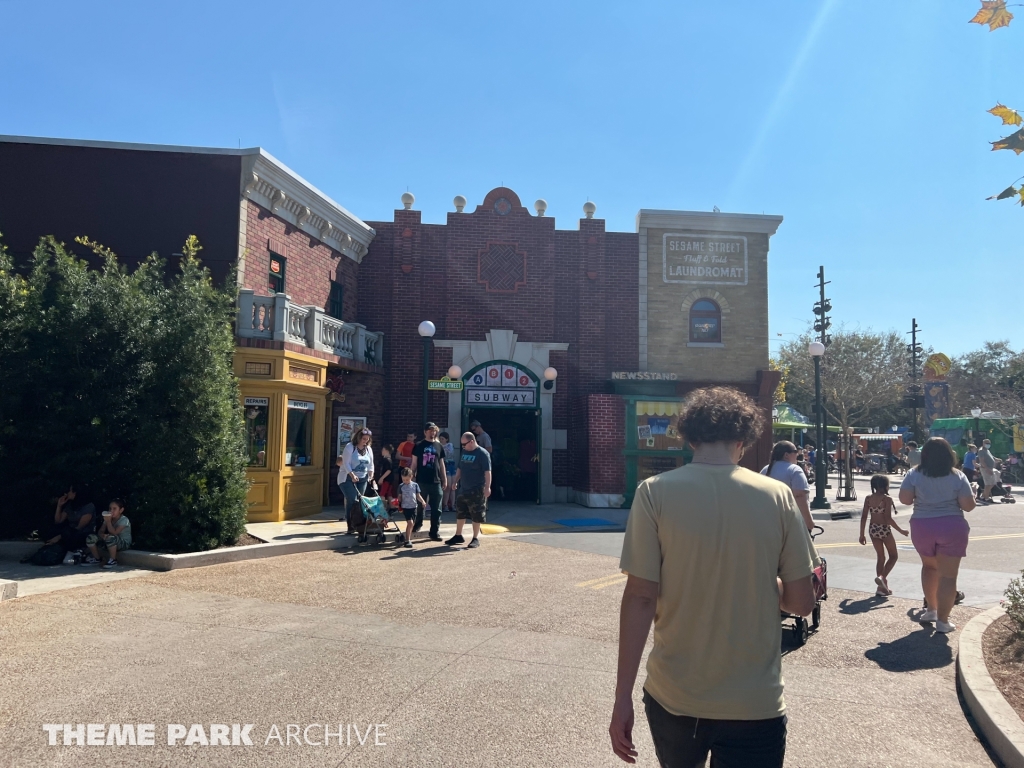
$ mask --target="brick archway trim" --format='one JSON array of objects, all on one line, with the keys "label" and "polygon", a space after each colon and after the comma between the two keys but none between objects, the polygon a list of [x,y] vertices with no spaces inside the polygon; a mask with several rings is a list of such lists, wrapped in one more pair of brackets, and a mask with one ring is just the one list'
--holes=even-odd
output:
[{"label": "brick archway trim", "polygon": [[700,299],[706,298],[715,301],[718,305],[723,315],[730,313],[730,306],[728,300],[720,293],[714,289],[701,288],[693,291],[684,298],[681,307],[682,313],[688,313],[692,305]]}]

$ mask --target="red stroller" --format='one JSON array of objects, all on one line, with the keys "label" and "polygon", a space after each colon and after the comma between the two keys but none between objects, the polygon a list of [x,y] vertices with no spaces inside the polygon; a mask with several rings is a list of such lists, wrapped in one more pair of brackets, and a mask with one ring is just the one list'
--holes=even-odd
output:
[{"label": "red stroller", "polygon": [[[809,622],[806,617],[781,612],[782,621],[792,620],[792,625],[788,627],[797,646],[804,646],[811,632],[816,632],[820,626],[821,616],[821,602],[827,599],[827,566],[825,558],[820,558],[821,564],[812,571],[812,583],[815,599],[815,604]],[[811,535],[811,539],[824,532],[823,528],[815,525]]]}]

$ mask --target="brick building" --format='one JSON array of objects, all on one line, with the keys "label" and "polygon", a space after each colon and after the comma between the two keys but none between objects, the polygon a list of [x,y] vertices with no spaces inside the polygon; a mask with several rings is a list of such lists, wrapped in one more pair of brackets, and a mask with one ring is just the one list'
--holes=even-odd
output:
[{"label": "brick building", "polygon": [[[511,189],[495,188],[471,211],[460,196],[444,224],[424,224],[408,193],[390,222],[363,222],[260,149],[212,149],[0,136],[0,161],[7,183],[0,188],[0,230],[17,259],[25,259],[42,234],[70,243],[79,234],[101,241],[131,264],[153,251],[172,256],[190,233],[198,235],[216,281],[238,283],[235,371],[241,382],[250,445],[251,519],[274,520],[316,512],[323,503],[339,501],[334,460],[351,430],[362,424],[373,430],[377,447],[423,427],[425,349],[430,348],[429,379],[443,379],[454,365],[465,389],[427,395],[427,416],[456,436],[477,418],[494,440],[496,500],[573,501],[595,507],[628,504],[637,481],[678,465],[688,457],[672,418],[689,390],[706,383],[727,383],[748,391],[768,412],[778,375],[768,371],[767,302],[767,245],[782,217],[640,210],[635,232],[608,232],[591,202],[572,229],[557,229],[542,200],[530,212]],[[746,462],[760,467],[770,448],[770,428]],[[437,329],[425,343],[416,330],[426,319]]]},{"label": "brick building", "polygon": [[[688,390],[710,382],[734,385],[754,395],[768,412],[778,375],[768,371],[767,292],[767,243],[782,217],[641,210],[635,233],[608,232],[589,202],[575,229],[558,230],[540,200],[533,215],[510,188],[496,188],[471,212],[460,197],[443,225],[424,224],[410,194],[391,222],[369,222],[376,232],[360,276],[364,322],[388,335],[386,435],[399,435],[422,422],[423,352],[416,329],[423,319],[435,324],[429,377],[439,380],[453,364],[461,370],[465,391],[430,394],[427,416],[456,434],[475,418],[494,439],[497,497],[577,502],[589,506],[618,506],[628,502],[639,479],[681,464],[689,455],[671,419]],[[772,435],[769,431],[747,459],[751,467],[765,461]],[[525,391],[517,402],[508,373]],[[543,379],[548,367],[558,371],[554,382]]]},{"label": "brick building", "polygon": [[201,256],[218,284],[238,285],[239,307],[234,368],[240,380],[249,445],[250,519],[275,520],[318,512],[334,490],[337,413],[363,413],[373,429],[383,425],[383,337],[359,324],[358,272],[374,230],[261,149],[216,149],[0,136],[0,161],[5,183],[0,186],[0,230],[17,263],[24,265],[42,235],[52,235],[89,260],[92,254],[73,243],[82,234],[111,247],[123,262],[133,266],[153,251],[172,259],[190,233],[204,246]]}]

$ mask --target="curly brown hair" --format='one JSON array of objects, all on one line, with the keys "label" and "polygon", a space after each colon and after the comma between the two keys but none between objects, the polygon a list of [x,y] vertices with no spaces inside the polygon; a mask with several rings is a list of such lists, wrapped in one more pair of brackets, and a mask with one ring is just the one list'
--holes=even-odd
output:
[{"label": "curly brown hair", "polygon": [[678,428],[687,442],[693,445],[718,442],[742,442],[745,449],[754,444],[761,435],[765,424],[764,413],[750,397],[730,387],[711,387],[696,390],[689,395],[678,423]]}]

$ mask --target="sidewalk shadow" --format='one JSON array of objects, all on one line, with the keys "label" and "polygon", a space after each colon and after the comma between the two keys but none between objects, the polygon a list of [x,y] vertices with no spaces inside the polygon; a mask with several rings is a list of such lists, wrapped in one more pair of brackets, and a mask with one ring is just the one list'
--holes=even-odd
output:
[{"label": "sidewalk shadow", "polygon": [[846,615],[856,615],[883,608],[891,608],[895,606],[888,604],[885,597],[877,596],[872,596],[860,600],[844,599],[839,604],[839,612]]},{"label": "sidewalk shadow", "polygon": [[884,670],[892,672],[903,672],[930,669],[937,669],[948,666],[953,663],[954,655],[947,636],[936,632],[929,627],[922,628],[890,643],[880,642],[877,647],[867,650],[864,655]]}]

